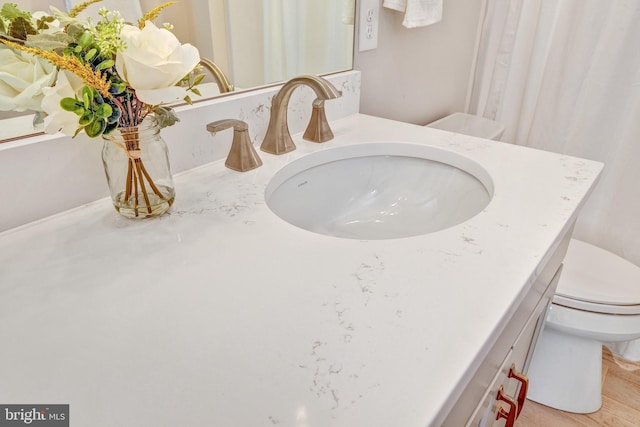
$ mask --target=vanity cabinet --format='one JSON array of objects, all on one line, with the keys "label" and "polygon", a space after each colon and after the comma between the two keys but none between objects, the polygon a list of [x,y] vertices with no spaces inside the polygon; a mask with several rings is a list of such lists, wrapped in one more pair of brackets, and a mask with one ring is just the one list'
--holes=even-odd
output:
[{"label": "vanity cabinet", "polygon": [[563,259],[566,251],[571,233],[568,233],[551,255],[539,276],[514,313],[509,323],[472,377],[442,425],[446,426],[485,427],[505,427],[517,425],[516,420],[525,402],[527,383],[526,375],[539,336],[543,328],[547,310],[554,295],[561,272]]},{"label": "vanity cabinet", "polygon": [[561,267],[556,273],[545,294],[541,299],[512,347],[505,358],[481,402],[476,408],[465,427],[492,427],[513,426],[522,409],[527,395],[528,380],[526,376],[537,341],[544,325],[545,317],[561,272]]}]

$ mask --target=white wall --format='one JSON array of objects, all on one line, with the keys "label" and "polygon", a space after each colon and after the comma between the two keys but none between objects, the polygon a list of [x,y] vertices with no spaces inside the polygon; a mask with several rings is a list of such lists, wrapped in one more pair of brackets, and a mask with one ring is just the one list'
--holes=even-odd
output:
[{"label": "white wall", "polygon": [[362,113],[418,124],[425,124],[456,111],[464,111],[468,84],[476,42],[476,37],[482,0],[444,0],[443,21],[427,27],[408,29],[402,26],[403,14],[381,7],[378,46],[376,50],[361,52],[355,51],[354,68],[362,72],[361,105]]}]

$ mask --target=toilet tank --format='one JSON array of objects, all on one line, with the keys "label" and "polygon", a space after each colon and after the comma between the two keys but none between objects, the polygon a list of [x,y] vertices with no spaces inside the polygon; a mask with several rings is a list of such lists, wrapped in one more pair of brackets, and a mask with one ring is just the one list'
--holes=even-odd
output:
[{"label": "toilet tank", "polygon": [[474,115],[457,112],[443,118],[428,124],[426,126],[472,136],[494,140],[499,140],[502,136],[505,130],[505,126],[496,121]]}]

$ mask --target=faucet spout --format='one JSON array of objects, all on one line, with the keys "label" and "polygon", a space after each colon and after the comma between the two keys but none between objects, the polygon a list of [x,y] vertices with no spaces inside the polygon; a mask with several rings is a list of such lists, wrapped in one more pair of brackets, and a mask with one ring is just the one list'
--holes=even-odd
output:
[{"label": "faucet spout", "polygon": [[200,65],[205,68],[211,75],[218,87],[220,94],[231,92],[235,90],[233,85],[223,71],[212,61],[206,58],[201,58]]},{"label": "faucet spout", "polygon": [[296,148],[291,137],[287,121],[287,111],[290,98],[294,90],[301,85],[307,86],[314,90],[317,97],[313,104],[312,118],[304,135],[304,139],[316,142],[323,142],[333,138],[333,134],[329,126],[324,113],[324,100],[339,98],[343,94],[326,80],[319,77],[308,75],[302,75],[288,81],[273,98],[269,125],[260,150],[273,154],[283,154]]}]

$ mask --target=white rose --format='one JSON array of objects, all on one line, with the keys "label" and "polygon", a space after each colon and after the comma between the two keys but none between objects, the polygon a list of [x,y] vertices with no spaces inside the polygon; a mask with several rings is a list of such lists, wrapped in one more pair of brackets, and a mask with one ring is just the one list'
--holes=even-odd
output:
[{"label": "white rose", "polygon": [[157,105],[181,100],[187,95],[186,88],[174,86],[190,72],[200,61],[198,49],[190,44],[181,45],[178,39],[169,30],[157,28],[153,23],[147,21],[145,27],[141,30],[135,26],[125,25],[121,32],[121,37],[126,46],[125,50],[118,53],[116,59],[116,69],[119,74],[136,92],[137,97],[143,102],[152,105]]},{"label": "white rose", "polygon": [[56,71],[55,67],[45,60],[23,52],[18,52],[4,46],[0,51],[0,111],[23,111],[28,110],[41,111],[40,105],[43,95],[42,89],[49,86],[55,77]]},{"label": "white rose", "polygon": [[79,117],[73,112],[64,110],[60,105],[60,101],[64,98],[68,97],[73,98],[81,93],[83,85],[82,80],[72,73],[67,71],[60,71],[55,85],[52,87],[43,88],[44,96],[42,103],[42,108],[47,114],[44,120],[45,132],[51,134],[61,131],[66,135],[74,135],[79,126]]}]

